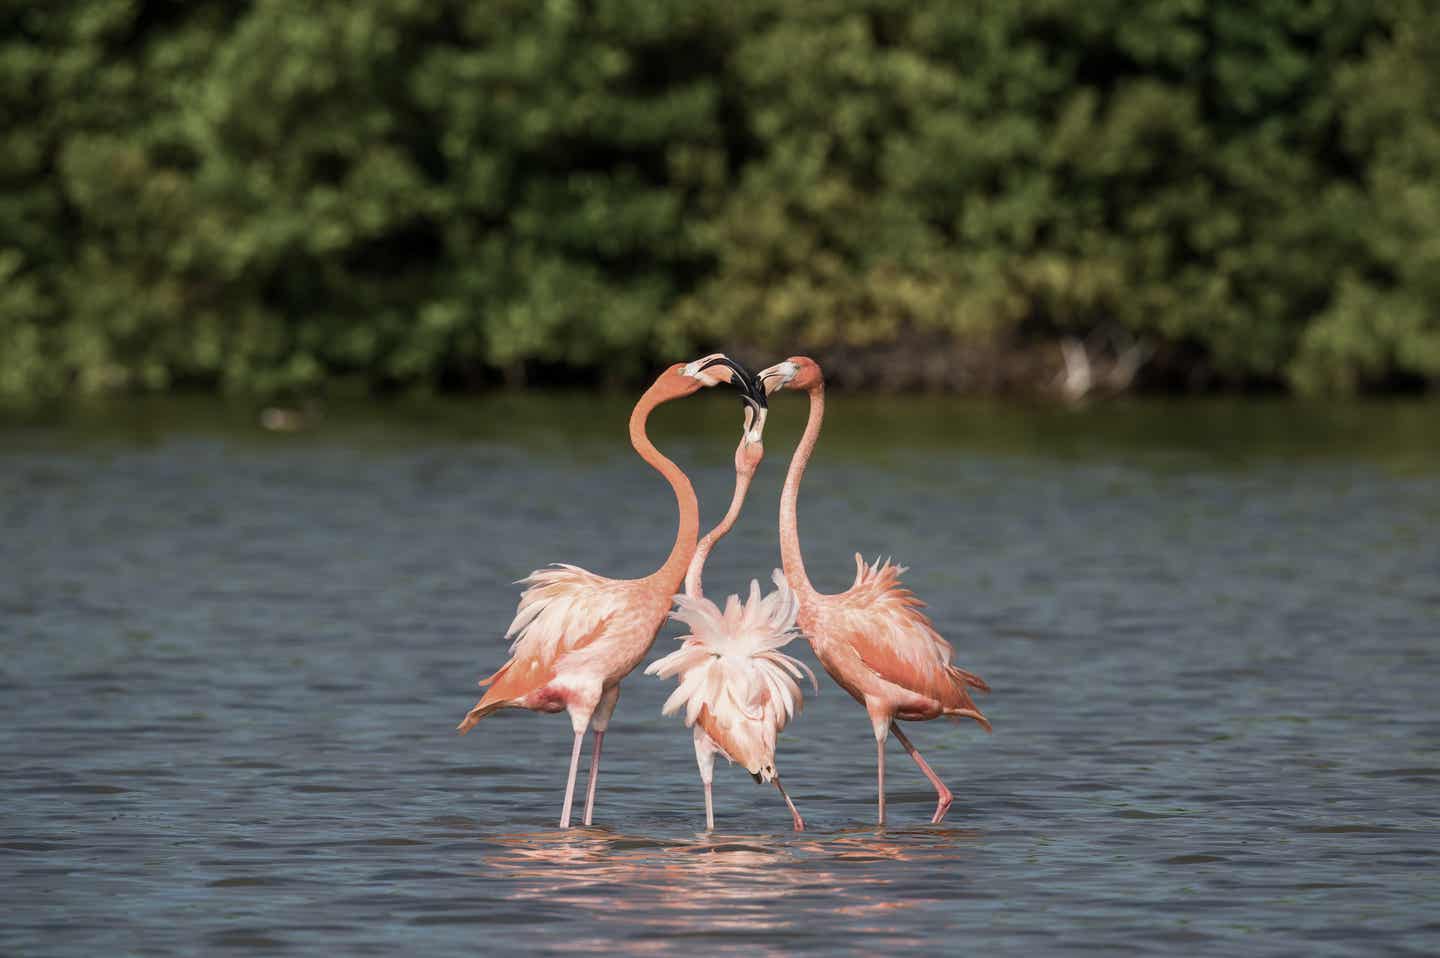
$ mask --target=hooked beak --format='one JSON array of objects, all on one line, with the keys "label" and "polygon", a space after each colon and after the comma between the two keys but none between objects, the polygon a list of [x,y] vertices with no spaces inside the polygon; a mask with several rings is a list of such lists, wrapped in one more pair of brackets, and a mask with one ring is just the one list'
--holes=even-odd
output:
[{"label": "hooked beak", "polygon": [[766,393],[760,381],[741,366],[735,364],[736,378],[742,382],[741,397],[745,407],[744,441],[749,444],[761,443],[768,410],[768,405]]},{"label": "hooked beak", "polygon": [[[760,444],[763,440],[763,434],[768,413],[768,409],[763,405],[754,403],[749,397],[745,397],[746,404],[742,440],[745,445],[750,446]],[[760,392],[763,402],[763,388]]]},{"label": "hooked beak", "polygon": [[796,366],[793,362],[786,360],[771,366],[760,372],[756,378],[763,392],[768,395],[783,388],[791,382],[798,371]]},{"label": "hooked beak", "polygon": [[[712,387],[722,381],[732,381],[737,372],[741,372],[742,368],[723,354],[715,353],[688,363],[682,370],[682,374],[698,380],[703,386]],[[729,373],[722,375],[706,371],[718,366],[728,369]]]},{"label": "hooked beak", "polygon": [[745,407],[744,442],[757,443],[761,441],[768,411],[767,394],[760,380],[739,363],[722,354],[713,354],[686,365],[684,372],[708,386],[720,382],[720,377],[706,371],[719,366],[729,370],[728,381],[739,390],[741,400]]}]

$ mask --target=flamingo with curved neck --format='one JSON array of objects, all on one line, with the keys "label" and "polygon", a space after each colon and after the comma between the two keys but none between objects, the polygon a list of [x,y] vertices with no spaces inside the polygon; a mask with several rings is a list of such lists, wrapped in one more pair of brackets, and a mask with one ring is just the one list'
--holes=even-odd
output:
[{"label": "flamingo with curved neck", "polygon": [[692,726],[697,764],[704,789],[707,830],[714,830],[713,769],[716,754],[743,765],[757,780],[773,782],[788,807],[795,831],[804,831],[804,821],[779,779],[775,759],[777,735],[803,705],[803,694],[795,680],[810,669],[778,651],[793,638],[796,607],[783,579],[777,580],[778,591],[762,599],[757,581],[752,580],[750,596],[743,604],[735,594],[727,599],[725,611],[702,595],[702,570],[715,543],[731,530],[742,508],[753,476],[763,458],[764,393],[756,387],[755,400],[747,406],[742,437],[735,454],[736,481],[730,505],[722,520],[700,540],[686,575],[685,592],[673,617],[690,626],[693,632],[682,639],[682,648],[647,666],[646,673],[679,678],[679,685],[662,710],[668,715],[685,705],[687,724]]},{"label": "flamingo with curved neck", "polygon": [[595,742],[584,819],[586,826],[591,823],[603,736],[618,699],[620,681],[634,669],[649,650],[670,609],[673,596],[682,581],[697,544],[698,508],[693,486],[684,472],[653,445],[646,431],[647,416],[660,404],[690,395],[701,388],[731,381],[740,368],[719,354],[687,364],[676,364],[664,371],[638,401],[629,419],[630,439],[637,453],[666,479],[674,492],[678,511],[677,533],[667,558],[653,574],[634,580],[609,579],[564,563],[532,572],[505,638],[513,640],[508,661],[479,685],[489,688],[458,726],[462,735],[487,716],[501,709],[518,708],[539,712],[569,712],[575,735],[560,822],[562,828],[569,827],[580,753],[586,728],[594,728]]},{"label": "flamingo with curved neck", "polygon": [[931,823],[942,821],[954,797],[898,725],[898,721],[922,721],[939,717],[972,718],[989,732],[990,724],[974,703],[969,690],[989,691],[988,685],[977,676],[952,664],[953,647],[936,632],[929,618],[919,610],[924,604],[899,580],[906,568],[877,561],[868,567],[856,553],[857,575],[850,589],[833,595],[819,593],[808,579],[799,542],[797,508],[799,486],[820,434],[824,416],[824,379],[818,363],[807,357],[797,356],[762,371],[758,376],[768,394],[786,388],[806,391],[809,399],[808,422],[791,460],[781,495],[779,529],[784,574],[799,603],[798,624],[825,670],[867,710],[877,745],[878,822],[885,824],[885,742],[892,732],[937,791],[937,805]]},{"label": "flamingo with curved neck", "polygon": [[665,716],[685,705],[685,722],[693,728],[700,779],[706,790],[706,829],[714,831],[714,760],[718,754],[743,765],[758,781],[773,781],[790,812],[795,831],[805,831],[805,821],[783,785],[775,768],[776,737],[805,702],[796,680],[809,667],[778,651],[795,636],[795,605],[782,579],[778,580],[779,592],[760,599],[759,583],[750,581],[750,596],[743,604],[735,594],[728,599],[724,613],[700,591],[709,551],[733,528],[761,460],[765,457],[765,393],[757,387],[752,401],[747,405],[740,443],[734,450],[734,492],[725,515],[699,542],[685,577],[685,595],[676,597],[680,608],[673,616],[692,628],[680,649],[645,668],[645,673],[663,677],[677,676],[681,682],[664,707]]}]

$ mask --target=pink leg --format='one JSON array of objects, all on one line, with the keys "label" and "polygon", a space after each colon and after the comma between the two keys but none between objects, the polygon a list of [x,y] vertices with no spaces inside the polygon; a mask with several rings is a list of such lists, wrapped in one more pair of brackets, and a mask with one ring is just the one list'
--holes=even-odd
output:
[{"label": "pink leg", "polygon": [[795,806],[793,802],[785,791],[777,775],[773,780],[777,788],[784,799],[792,814],[794,827],[797,832],[805,830],[804,822]]},{"label": "pink leg", "polygon": [[591,826],[598,777],[602,743],[605,732],[597,729],[594,733],[594,745],[583,822],[586,827]]},{"label": "pink leg", "polygon": [[885,743],[883,739],[877,739],[877,776],[878,798],[878,824],[882,826],[885,824]]},{"label": "pink leg", "polygon": [[932,819],[932,824],[938,824],[943,820],[953,800],[953,795],[901,730],[897,723],[892,722],[890,728],[910,756],[937,791],[937,807]]},{"label": "pink leg", "polygon": [[693,727],[694,744],[697,766],[705,791],[706,828],[708,832],[714,832],[714,821],[712,787],[714,760],[717,748],[699,723]]},{"label": "pink leg", "polygon": [[595,733],[593,753],[583,818],[583,823],[587,828],[591,825],[596,794],[603,737],[618,700],[619,686],[615,685],[602,693],[596,706],[589,719],[589,728]]},{"label": "pink leg", "polygon": [[558,826],[563,829],[570,827],[571,810],[578,768],[584,737],[584,728],[576,732],[572,752],[562,814]]}]

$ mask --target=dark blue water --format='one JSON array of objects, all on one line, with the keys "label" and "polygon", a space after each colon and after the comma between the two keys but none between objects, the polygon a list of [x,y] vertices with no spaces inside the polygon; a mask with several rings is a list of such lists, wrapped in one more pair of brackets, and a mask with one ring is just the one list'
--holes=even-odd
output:
[{"label": "dark blue water", "polygon": [[[1429,954],[1439,950],[1440,776],[1440,463],[1425,437],[1440,435],[1440,411],[1420,407],[1120,406],[1065,413],[907,400],[837,402],[801,500],[802,532],[812,574],[824,590],[849,584],[853,552],[895,554],[964,664],[995,687],[982,702],[996,733],[941,722],[910,726],[911,737],[957,794],[945,824],[929,826],[934,793],[896,745],[889,760],[890,826],[874,827],[874,747],[863,711],[828,680],[781,742],[780,768],[811,829],[797,836],[778,797],[734,767],[716,769],[718,833],[707,836],[688,730],[658,712],[670,685],[637,673],[626,682],[608,745],[595,829],[556,830],[571,731],[565,717],[502,713],[462,740],[452,730],[501,658],[521,575],[554,560],[621,577],[647,573],[666,553],[675,521],[670,493],[625,447],[623,403],[549,398],[333,415],[294,435],[266,435],[245,412],[129,406],[0,430],[0,885],[5,889],[0,954],[440,953],[559,950],[670,954],[862,952],[1281,954]],[[716,552],[705,581],[714,596],[775,565],[775,497],[804,403],[775,402],[766,463],[739,528]],[[696,477],[707,521],[727,503],[738,407],[702,400],[657,414],[656,437]],[[651,659],[674,645],[667,628]]]}]

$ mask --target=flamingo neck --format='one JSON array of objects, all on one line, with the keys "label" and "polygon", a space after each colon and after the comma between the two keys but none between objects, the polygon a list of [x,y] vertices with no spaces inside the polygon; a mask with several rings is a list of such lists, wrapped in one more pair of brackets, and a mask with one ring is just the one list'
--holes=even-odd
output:
[{"label": "flamingo neck", "polygon": [[692,598],[702,597],[702,578],[703,568],[714,545],[730,531],[740,514],[753,474],[737,470],[734,492],[728,511],[718,524],[700,539],[693,556],[690,561],[685,579],[685,594]]},{"label": "flamingo neck", "polygon": [[660,568],[649,577],[661,583],[668,594],[673,594],[683,578],[687,566],[695,550],[698,530],[698,504],[692,484],[684,472],[653,445],[646,431],[648,416],[653,409],[671,397],[656,392],[658,384],[649,389],[636,404],[630,418],[629,427],[631,442],[637,453],[669,482],[675,494],[679,515],[677,532],[670,554]]},{"label": "flamingo neck", "polygon": [[824,415],[824,383],[818,383],[809,389],[809,414],[805,430],[790,461],[780,501],[779,521],[782,562],[785,575],[792,589],[800,596],[817,594],[806,573],[798,537],[797,502],[800,483],[820,433]]}]

